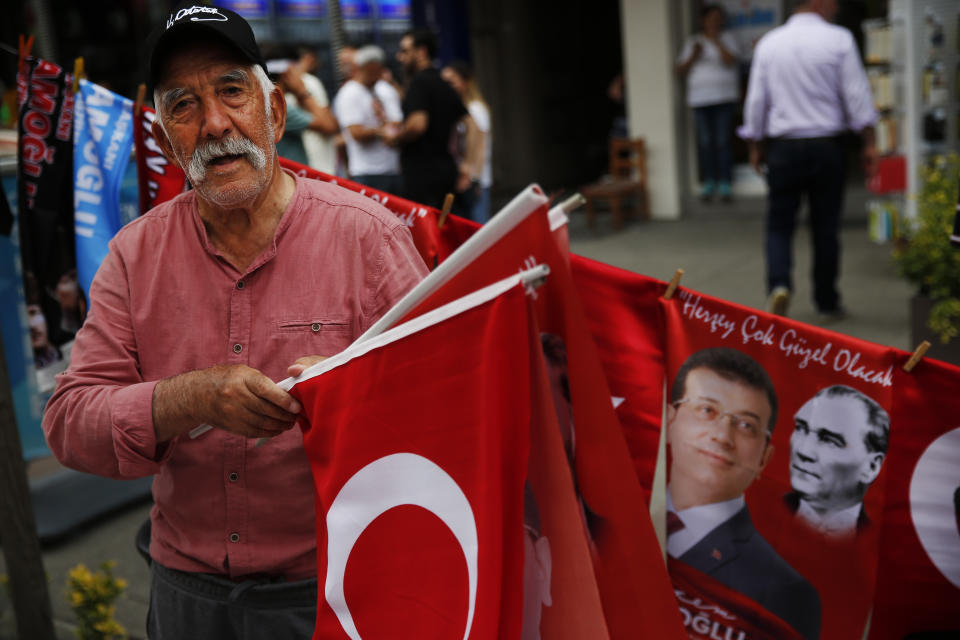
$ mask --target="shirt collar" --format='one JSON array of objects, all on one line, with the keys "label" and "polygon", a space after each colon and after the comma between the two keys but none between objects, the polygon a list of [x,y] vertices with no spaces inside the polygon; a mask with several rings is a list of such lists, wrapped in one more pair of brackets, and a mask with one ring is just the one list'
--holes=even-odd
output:
[{"label": "shirt collar", "polygon": [[862,502],[841,510],[830,511],[822,515],[816,511],[805,501],[801,499],[797,511],[797,516],[801,518],[812,527],[824,535],[833,536],[840,536],[848,534],[855,530],[862,507]]},{"label": "shirt collar", "polygon": [[[254,271],[274,257],[277,250],[277,243],[301,208],[299,204],[302,193],[301,183],[305,178],[287,168],[281,167],[281,171],[293,177],[295,181],[295,190],[275,230],[271,245],[251,264],[243,275]],[[196,190],[190,189],[191,199],[188,204],[190,208],[201,244],[210,255],[218,258],[223,257],[210,240],[205,226],[199,212]],[[230,265],[226,261],[222,261],[226,265]]]},{"label": "shirt collar", "polygon": [[818,23],[829,24],[819,13],[808,11],[803,11],[792,14],[786,24],[811,23]]},{"label": "shirt collar", "polygon": [[666,498],[667,510],[676,513],[683,523],[685,527],[668,537],[668,553],[674,557],[678,557],[700,542],[705,536],[718,526],[731,518],[745,506],[745,499],[742,495],[730,500],[691,507],[678,512],[674,507],[668,486]]}]

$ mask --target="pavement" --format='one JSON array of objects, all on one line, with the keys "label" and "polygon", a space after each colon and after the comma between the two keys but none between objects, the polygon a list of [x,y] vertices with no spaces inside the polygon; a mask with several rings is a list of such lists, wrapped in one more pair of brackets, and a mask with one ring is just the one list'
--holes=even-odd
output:
[{"label": "pavement", "polygon": [[[575,253],[667,281],[679,267],[685,270],[681,286],[762,310],[766,304],[762,247],[765,200],[758,196],[739,198],[736,202],[706,204],[692,200],[685,205],[683,218],[677,221],[630,221],[621,231],[613,231],[610,215],[600,212],[594,230],[587,227],[583,213],[575,211],[570,222],[571,248]],[[847,194],[845,220],[840,234],[843,248],[841,290],[848,317],[829,326],[834,331],[910,351],[909,300],[914,291],[904,280],[898,277],[891,259],[891,246],[876,244],[868,240],[865,204],[868,196],[863,190],[850,189]],[[143,638],[149,593],[149,571],[133,546],[135,531],[148,516],[150,503],[143,503],[116,513],[43,550],[58,638],[73,638],[74,617],[66,597],[66,572],[81,562],[92,569],[109,560],[116,561],[115,575],[128,581],[129,587],[116,603],[116,618],[134,638]],[[814,323],[817,315],[811,299],[809,234],[801,227],[795,240],[795,290],[788,315],[800,321]],[[16,638],[9,600],[0,587],[0,640]],[[53,472],[57,465],[49,459],[30,463],[30,475],[35,478]],[[5,571],[0,557],[0,575]]]}]

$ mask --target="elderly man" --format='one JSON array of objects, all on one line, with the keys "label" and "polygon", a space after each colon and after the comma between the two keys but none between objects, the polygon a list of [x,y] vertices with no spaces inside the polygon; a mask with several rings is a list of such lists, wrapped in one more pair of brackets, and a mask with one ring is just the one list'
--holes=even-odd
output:
[{"label": "elderly man", "polygon": [[777,397],[769,376],[758,363],[744,353],[730,348],[713,348],[696,352],[682,365],[675,378],[667,417],[668,439],[672,464],[667,495],[668,523],[667,550],[670,556],[704,573],[759,604],[809,640],[819,637],[820,603],[815,589],[797,572],[755,531],[743,494],[770,460],[773,448],[769,441],[776,422]]},{"label": "elderly man", "polygon": [[809,203],[813,260],[813,297],[820,322],[836,321],[845,315],[837,288],[840,260],[839,225],[842,212],[846,162],[842,135],[849,129],[861,133],[864,168],[868,176],[875,171],[877,156],[874,140],[875,111],[869,85],[854,38],[848,30],[830,23],[837,10],[837,0],[794,0],[795,12],[785,24],[766,33],[756,45],[744,107],[744,123],[738,134],[749,142],[750,163],[761,173],[764,154],[769,192],[766,235],[767,290],[770,312],[786,316],[792,290],[792,242],[796,215],[804,195]]},{"label": "elderly man", "polygon": [[[427,273],[404,224],[371,200],[325,183],[302,179],[280,169],[274,147],[285,126],[285,98],[269,81],[251,29],[237,14],[218,7],[182,5],[173,11],[152,41],[148,72],[158,112],[154,132],[166,155],[186,171],[194,189],[136,219],[117,234],[92,284],[90,314],[77,336],[70,368],[60,376],[42,423],[51,449],[64,465],[117,479],[154,475],[154,507],[151,514],[152,589],[148,630],[150,638],[307,638],[312,634],[316,599],[316,544],[312,481],[297,422],[300,405],[273,381],[300,373],[306,366],[347,346]],[[194,439],[189,434],[201,423],[215,428]],[[254,445],[260,437],[272,438],[261,447]]]},{"label": "elderly man", "polygon": [[795,415],[795,426],[790,442],[790,478],[793,491],[785,496],[785,502],[792,513],[809,525],[825,535],[836,537],[848,536],[867,527],[871,523],[862,504],[866,491],[879,474],[888,446],[890,421],[887,412],[875,401],[861,392],[848,386],[835,385],[821,390],[805,403]]}]

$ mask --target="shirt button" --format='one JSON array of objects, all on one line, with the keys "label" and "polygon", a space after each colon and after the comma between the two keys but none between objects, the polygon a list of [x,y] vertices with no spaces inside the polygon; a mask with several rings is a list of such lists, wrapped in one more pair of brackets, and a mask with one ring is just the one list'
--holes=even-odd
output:
[{"label": "shirt button", "polygon": [[311,325],[312,332],[319,332],[321,328],[321,324],[316,322]]},{"label": "shirt button", "polygon": [[230,534],[229,538],[230,542],[234,543],[239,542],[241,536],[237,533],[235,532]]},{"label": "shirt button", "polygon": [[235,482],[239,479],[239,475],[235,472],[231,472],[228,477],[230,481],[231,482]]},{"label": "shirt button", "polygon": [[241,290],[243,289],[245,285],[244,281],[241,280],[236,282],[236,288]]},{"label": "shirt button", "polygon": [[242,351],[243,348],[241,344],[238,343],[233,345],[233,351],[238,354]]}]

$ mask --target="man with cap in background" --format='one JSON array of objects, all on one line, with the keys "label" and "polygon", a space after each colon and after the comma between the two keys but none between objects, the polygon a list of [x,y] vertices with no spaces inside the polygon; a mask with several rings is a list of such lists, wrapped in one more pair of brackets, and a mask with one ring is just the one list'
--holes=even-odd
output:
[{"label": "man with cap in background", "polygon": [[[426,270],[403,223],[374,201],[323,182],[299,178],[279,167],[275,146],[284,131],[286,110],[283,95],[269,80],[251,29],[240,16],[223,8],[181,4],[150,39],[148,75],[158,113],[153,132],[167,157],[185,170],[194,189],[148,212],[118,232],[93,282],[88,317],[77,336],[71,362],[47,406],[43,426],[51,450],[65,466],[118,479],[154,475],[150,549],[152,577],[148,635],[154,640],[193,638],[306,638],[312,636],[316,599],[316,539],[312,480],[297,423],[301,406],[275,382],[345,348],[422,278]],[[193,438],[198,424],[214,428]]]},{"label": "man with cap in background", "polygon": [[352,180],[389,193],[398,194],[402,191],[399,162],[399,152],[384,141],[397,130],[403,118],[399,96],[394,88],[381,78],[385,56],[378,46],[369,45],[356,50],[353,57],[355,69],[353,76],[346,82],[337,94],[334,101],[334,113],[342,128],[347,151],[349,175]]}]

